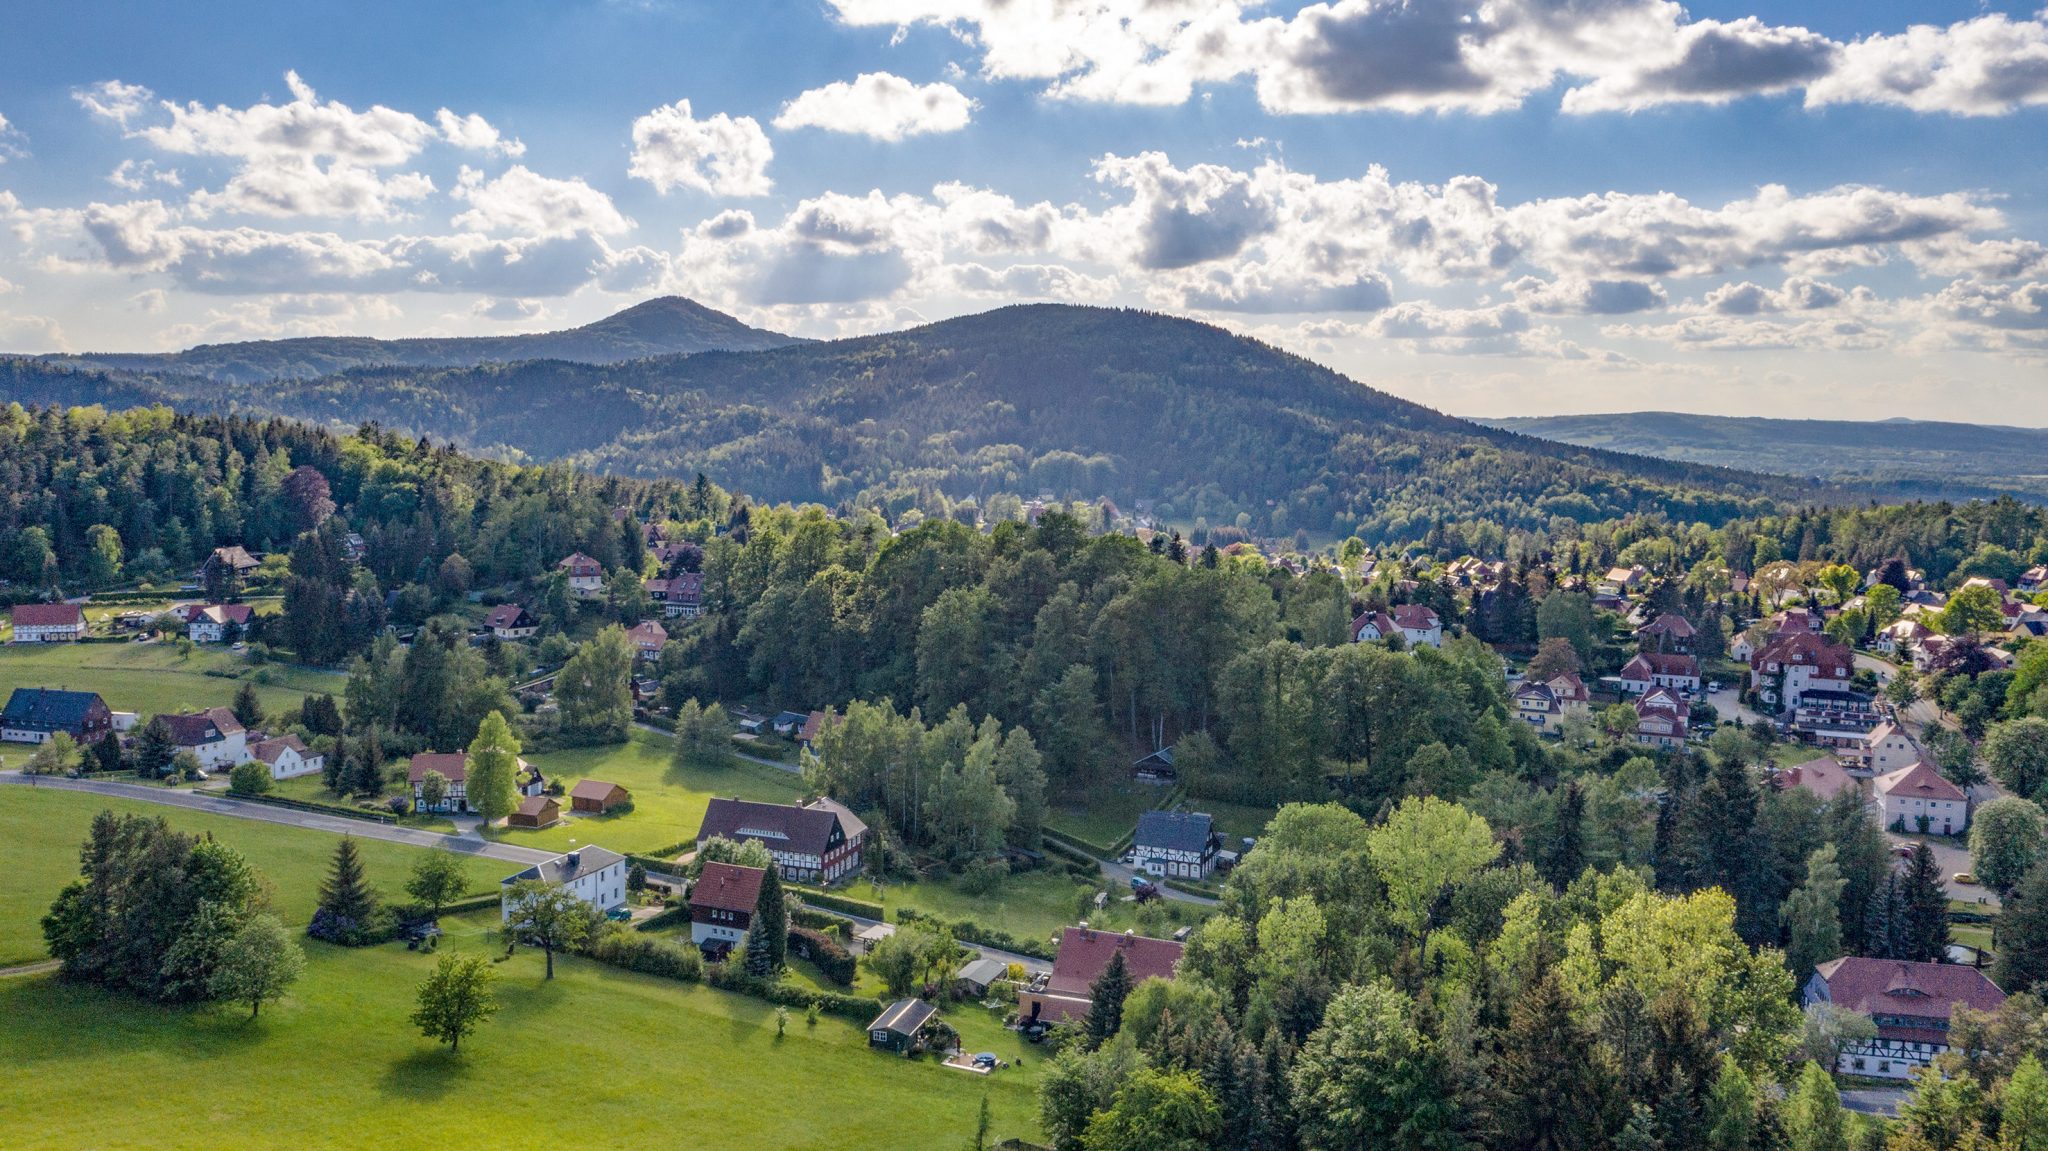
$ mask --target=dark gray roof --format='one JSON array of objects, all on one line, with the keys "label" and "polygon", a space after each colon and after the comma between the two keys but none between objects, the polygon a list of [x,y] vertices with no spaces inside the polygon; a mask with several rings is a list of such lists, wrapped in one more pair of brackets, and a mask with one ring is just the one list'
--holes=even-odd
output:
[{"label": "dark gray roof", "polygon": [[1142,767],[1148,764],[1157,764],[1169,767],[1175,767],[1173,748],[1169,746],[1158,750],[1134,762],[1134,767]]},{"label": "dark gray roof", "polygon": [[1009,965],[997,959],[981,958],[964,965],[959,971],[957,978],[984,987],[994,981],[1005,977]]},{"label": "dark gray roof", "polygon": [[98,693],[38,688],[17,688],[12,692],[4,711],[4,725],[21,729],[54,731],[80,728],[85,724],[95,705],[102,703]]},{"label": "dark gray roof", "polygon": [[[566,854],[524,870],[501,881],[501,886],[528,880],[541,880],[555,884],[567,884],[582,876],[595,873],[624,860],[624,856],[601,847],[587,846],[574,853]],[[571,855],[576,856],[576,863],[571,864]]]},{"label": "dark gray roof", "polygon": [[1208,846],[1214,822],[1209,814],[1162,811],[1146,811],[1139,818],[1134,843],[1140,847],[1201,853]]},{"label": "dark gray roof", "polygon": [[920,999],[904,999],[895,1002],[885,1009],[868,1027],[868,1031],[887,1030],[900,1034],[914,1036],[937,1012],[937,1007]]},{"label": "dark gray roof", "polygon": [[819,807],[802,807],[714,797],[708,804],[705,817],[697,837],[699,844],[715,836],[741,842],[752,840],[761,842],[771,849],[822,857],[828,848],[834,827],[841,826],[836,812]]}]

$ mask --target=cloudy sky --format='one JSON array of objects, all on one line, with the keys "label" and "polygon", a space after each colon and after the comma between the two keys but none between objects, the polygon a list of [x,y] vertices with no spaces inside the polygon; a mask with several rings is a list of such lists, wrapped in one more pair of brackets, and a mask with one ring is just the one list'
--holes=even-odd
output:
[{"label": "cloudy sky", "polygon": [[506,0],[500,3],[92,4],[11,0],[0,66],[0,350],[141,350],[290,334],[480,334],[572,326],[655,294],[682,293],[761,325],[814,336],[874,332],[1026,300],[1141,306],[1200,317],[1310,355],[1375,386],[1469,416],[1639,409],[1817,416],[1919,416],[2048,426],[2048,15],[2037,4],[1932,0],[1672,3],[1660,0],[772,0]]}]

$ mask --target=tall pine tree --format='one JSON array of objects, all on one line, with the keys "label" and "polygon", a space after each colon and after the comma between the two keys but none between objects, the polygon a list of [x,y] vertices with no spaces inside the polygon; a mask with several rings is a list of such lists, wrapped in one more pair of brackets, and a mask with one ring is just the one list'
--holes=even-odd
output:
[{"label": "tall pine tree", "polygon": [[1121,1025],[1124,1002],[1133,986],[1122,949],[1113,952],[1110,962],[1091,985],[1090,993],[1091,1003],[1086,1018],[1086,1033],[1090,1048],[1098,1047],[1116,1034]]},{"label": "tall pine tree", "polygon": [[356,844],[352,837],[344,836],[337,845],[328,876],[320,886],[318,908],[308,928],[309,936],[352,947],[374,941],[374,928],[380,903],[375,891],[369,886]]},{"label": "tall pine tree", "polygon": [[1899,933],[1904,952],[1899,958],[1924,962],[1940,962],[1945,960],[1951,939],[1947,894],[1938,865],[1929,847],[1922,842],[1916,846],[1902,883],[1904,922]]},{"label": "tall pine tree", "polygon": [[788,920],[785,894],[776,868],[771,866],[765,869],[748,937],[745,958],[746,969],[749,974],[765,978],[773,977],[785,963],[788,932]]}]

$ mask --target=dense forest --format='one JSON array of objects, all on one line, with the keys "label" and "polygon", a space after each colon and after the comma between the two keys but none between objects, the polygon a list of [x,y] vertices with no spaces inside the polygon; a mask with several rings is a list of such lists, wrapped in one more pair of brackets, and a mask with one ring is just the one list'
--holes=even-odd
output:
[{"label": "dense forest", "polygon": [[1193,321],[1134,311],[1047,305],[1008,308],[885,335],[748,352],[716,352],[595,365],[556,360],[459,368],[363,367],[322,379],[254,384],[192,376],[70,372],[45,363],[16,364],[0,382],[20,402],[166,402],[183,409],[257,411],[348,428],[367,421],[492,453],[569,462],[609,474],[653,478],[705,474],[723,486],[768,501],[814,501],[843,510],[873,506],[891,517],[1013,497],[1104,498],[1186,527],[1239,525],[1260,536],[1357,535],[1371,543],[1418,541],[1438,520],[1453,519],[1524,529],[1650,513],[1713,524],[1795,502],[1846,497],[1806,483],[1571,447],[1477,426],[1383,394],[1298,357]]}]

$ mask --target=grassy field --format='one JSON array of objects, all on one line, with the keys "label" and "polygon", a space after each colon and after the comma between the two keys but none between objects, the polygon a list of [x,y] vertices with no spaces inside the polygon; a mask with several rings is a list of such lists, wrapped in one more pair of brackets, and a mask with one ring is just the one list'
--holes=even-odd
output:
[{"label": "grassy field", "polygon": [[242,680],[206,672],[230,671],[257,684],[258,696],[268,710],[296,707],[306,693],[342,692],[345,676],[282,664],[250,665],[245,657],[219,647],[198,647],[182,660],[174,644],[154,643],[18,645],[0,646],[0,700],[17,687],[47,687],[100,692],[110,708],[149,715],[230,704]]},{"label": "grassy field", "polygon": [[[79,793],[9,785],[0,789],[0,873],[9,877],[0,886],[0,966],[39,960],[45,955],[39,920],[64,884],[78,875],[78,850],[93,816],[105,808],[124,814],[162,815],[181,831],[212,834],[241,851],[272,884],[274,906],[288,922],[301,923],[311,916],[318,885],[328,867],[336,837],[327,833]],[[371,881],[389,898],[403,898],[403,881],[420,849],[373,840],[358,840]],[[515,866],[498,861],[470,858],[465,862],[474,892],[492,891]]]},{"label": "grassy field", "polygon": [[625,786],[633,795],[632,810],[607,816],[572,816],[556,827],[537,831],[510,829],[494,832],[494,837],[511,844],[561,851],[578,844],[594,843],[616,851],[649,851],[695,840],[710,797],[723,796],[773,802],[792,802],[801,796],[802,784],[798,775],[735,759],[726,767],[689,766],[679,769],[671,763],[672,738],[635,728],[627,744],[526,754],[525,758],[568,788],[584,777],[601,779]]},{"label": "grassy field", "polygon": [[[1208,914],[1208,909],[1176,902],[1161,903],[1142,911],[1106,880],[1083,884],[1059,872],[1043,871],[1013,875],[988,894],[974,895],[961,890],[956,880],[893,881],[878,889],[865,879],[835,890],[853,898],[882,903],[893,922],[898,909],[907,906],[948,919],[969,920],[1023,938],[1050,939],[1060,928],[1084,919],[1114,931],[1133,926],[1145,932],[1169,933],[1178,925],[1198,922]],[[1083,899],[1106,890],[1111,899],[1100,913],[1090,905],[1083,911]]]},{"label": "grassy field", "polygon": [[1133,831],[1139,814],[1156,806],[1169,797],[1169,789],[1161,786],[1127,783],[1116,789],[1106,789],[1090,797],[1086,804],[1064,805],[1055,804],[1048,814],[1046,825],[1055,831],[1107,848]]},{"label": "grassy field", "polygon": [[[980,1099],[989,1098],[998,1136],[1034,1136],[1037,1053],[972,1005],[948,1014],[969,1047],[1027,1063],[987,1077],[869,1051],[860,1024],[824,1017],[813,1027],[793,1011],[784,1038],[775,1035],[774,1008],[745,997],[611,970],[579,959],[558,960],[558,978],[543,982],[539,955],[525,950],[498,968],[501,1011],[454,1056],[420,1036],[408,1021],[413,991],[433,961],[394,945],[352,952],[310,943],[308,971],[289,997],[253,1021],[233,1008],[158,1008],[37,977],[0,981],[0,1045],[11,1053],[0,1095],[10,1149],[95,1147],[216,1148],[299,1146],[498,1148],[514,1130],[522,1142],[614,1146],[670,1146],[697,1142],[681,1133],[715,1131],[721,1144],[786,1148],[957,1146],[971,1138]],[[484,936],[488,915],[448,921],[448,948],[498,951]],[[110,1107],[98,1103],[108,1082],[150,1085]]]}]

